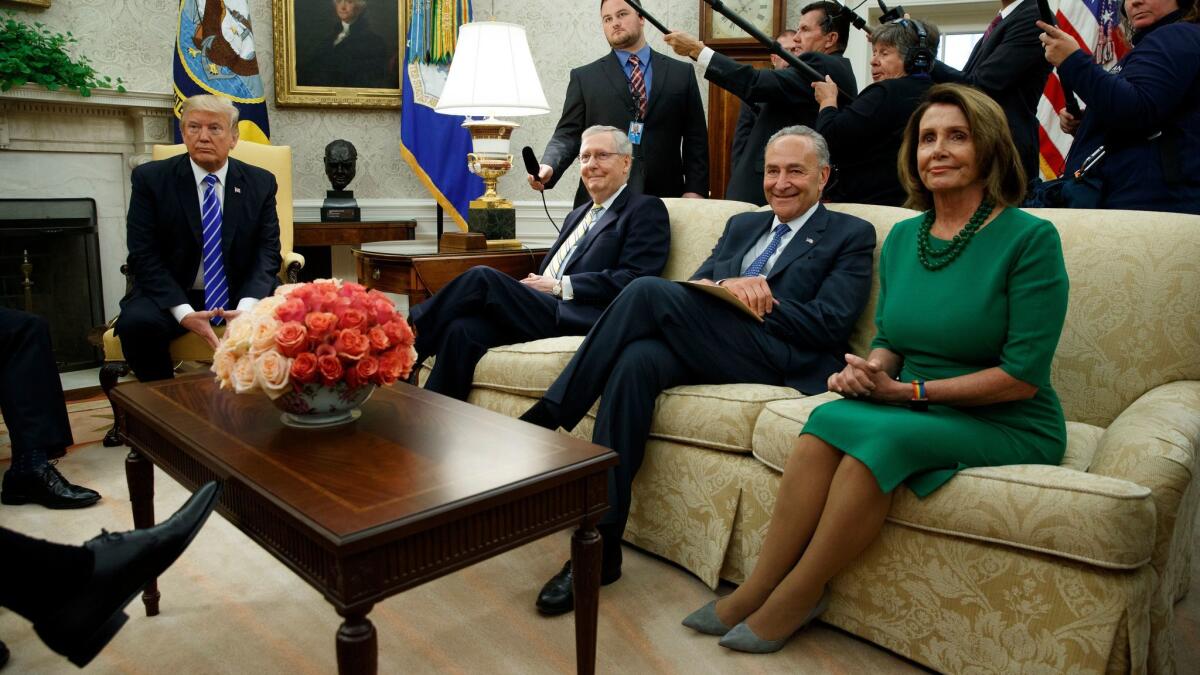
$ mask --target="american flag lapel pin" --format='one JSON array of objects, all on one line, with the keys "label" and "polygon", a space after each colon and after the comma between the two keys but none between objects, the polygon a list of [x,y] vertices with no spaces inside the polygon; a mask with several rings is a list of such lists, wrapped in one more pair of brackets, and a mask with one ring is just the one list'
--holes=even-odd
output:
[{"label": "american flag lapel pin", "polygon": [[237,194],[239,194],[242,192],[241,191],[240,187],[235,186],[234,188],[234,192]]},{"label": "american flag lapel pin", "polygon": [[807,244],[814,244],[814,240],[811,238],[806,238],[806,240],[805,240]]}]

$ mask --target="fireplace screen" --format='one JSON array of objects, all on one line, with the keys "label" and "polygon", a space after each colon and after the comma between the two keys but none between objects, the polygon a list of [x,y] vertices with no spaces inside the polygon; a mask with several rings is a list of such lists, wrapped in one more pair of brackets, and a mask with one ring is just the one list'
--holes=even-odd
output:
[{"label": "fireplace screen", "polygon": [[102,352],[88,340],[89,333],[104,322],[95,202],[91,199],[0,199],[0,306],[32,312],[46,318],[50,325],[55,355],[60,372],[96,367],[102,360]]}]

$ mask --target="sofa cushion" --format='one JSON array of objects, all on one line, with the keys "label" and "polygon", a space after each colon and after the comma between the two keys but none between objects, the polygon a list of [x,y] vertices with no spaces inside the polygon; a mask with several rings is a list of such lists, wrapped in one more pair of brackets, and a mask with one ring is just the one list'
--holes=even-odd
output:
[{"label": "sofa cushion", "polygon": [[583,340],[583,336],[563,336],[491,348],[480,361],[475,370],[473,386],[529,396],[536,398],[541,396],[563,370]]},{"label": "sofa cushion", "polygon": [[752,451],[753,431],[764,405],[771,402],[797,399],[803,396],[799,391],[788,387],[751,384],[730,384],[726,385],[692,385],[675,387],[665,391],[658,397],[651,433],[654,438],[723,451],[746,454]]},{"label": "sofa cushion", "polygon": [[[1013,546],[1114,569],[1132,569],[1148,562],[1154,545],[1155,509],[1148,489],[1128,481],[1085,473],[1103,429],[1084,424],[1068,423],[1068,447],[1063,466],[1025,465],[968,468],[924,500],[905,489],[899,489],[889,517],[891,521],[924,530]],[[754,431],[754,456],[777,471],[781,471],[809,414],[816,406],[840,398],[835,394],[827,393],[798,400],[766,403]]]}]

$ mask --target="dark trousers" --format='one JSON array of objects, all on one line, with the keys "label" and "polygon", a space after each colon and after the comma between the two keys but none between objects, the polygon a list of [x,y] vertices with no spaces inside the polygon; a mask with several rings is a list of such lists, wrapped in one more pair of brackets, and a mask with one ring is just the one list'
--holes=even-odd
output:
[{"label": "dark trousers", "polygon": [[666,279],[643,277],[628,285],[592,328],[581,347],[543,397],[556,412],[560,425],[570,431],[581,421],[598,397],[600,401],[592,442],[615,450],[621,461],[608,477],[610,509],[600,521],[622,532],[629,513],[632,482],[642,462],[658,394],[669,387],[687,384],[757,383],[783,385],[785,369],[793,357],[793,347],[763,330],[762,325],[721,301]]},{"label": "dark trousers", "polygon": [[460,400],[467,400],[477,363],[491,347],[563,335],[558,326],[556,318],[559,300],[548,294],[528,288],[507,275],[489,267],[477,266],[460,275],[430,299],[410,309],[410,320],[417,333],[416,346],[418,362],[431,355],[438,355],[425,388]]},{"label": "dark trousers", "polygon": [[22,464],[22,458],[35,450],[43,452],[51,459],[63,456],[66,447],[73,443],[62,387],[53,354],[48,323],[41,317],[23,312],[0,308],[0,407],[10,435],[14,465]]},{"label": "dark trousers", "polygon": [[8,608],[31,621],[36,621],[45,613],[56,609],[59,598],[70,597],[81,590],[93,570],[93,554],[83,547],[63,545],[32,538],[10,530],[0,527],[0,605]]},{"label": "dark trousers", "polygon": [[[170,356],[170,342],[188,332],[174,317],[169,310],[162,309],[150,299],[138,294],[124,300],[115,327],[115,333],[120,338],[125,359],[138,379],[145,382],[173,378],[174,366]],[[188,299],[194,308],[204,308],[203,291],[187,291]]]}]

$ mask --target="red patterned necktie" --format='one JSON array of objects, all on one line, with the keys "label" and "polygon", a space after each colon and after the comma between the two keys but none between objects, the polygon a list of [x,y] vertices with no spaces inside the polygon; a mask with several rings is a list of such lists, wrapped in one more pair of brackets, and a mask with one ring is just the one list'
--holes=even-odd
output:
[{"label": "red patterned necktie", "polygon": [[629,62],[631,66],[630,83],[630,89],[638,107],[638,120],[645,119],[647,108],[647,94],[642,70],[640,66],[640,58],[636,55],[629,56]]},{"label": "red patterned necktie", "polygon": [[1003,17],[998,13],[989,24],[986,29],[980,42],[986,41],[990,34],[1001,21]]}]

